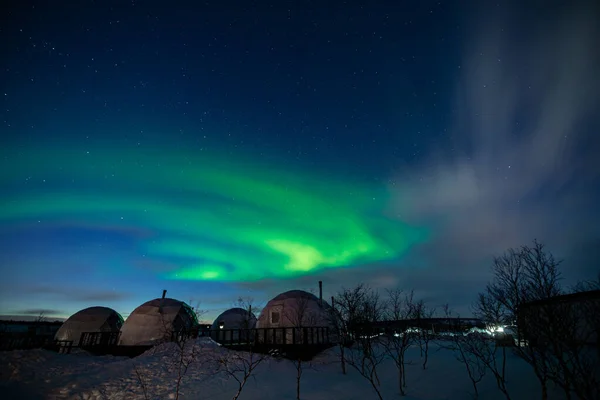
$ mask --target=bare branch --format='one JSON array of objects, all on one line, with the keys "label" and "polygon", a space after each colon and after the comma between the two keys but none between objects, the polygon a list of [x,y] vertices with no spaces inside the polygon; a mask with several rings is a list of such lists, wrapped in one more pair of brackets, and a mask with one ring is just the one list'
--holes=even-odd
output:
[{"label": "bare branch", "polygon": [[337,296],[335,305],[343,333],[353,340],[354,344],[342,353],[344,362],[352,367],[368,380],[378,397],[383,399],[379,389],[380,383],[376,368],[385,360],[385,352],[379,341],[379,335],[372,328],[372,323],[381,321],[385,314],[385,304],[380,298],[379,294],[361,283],[353,289],[343,289]]}]

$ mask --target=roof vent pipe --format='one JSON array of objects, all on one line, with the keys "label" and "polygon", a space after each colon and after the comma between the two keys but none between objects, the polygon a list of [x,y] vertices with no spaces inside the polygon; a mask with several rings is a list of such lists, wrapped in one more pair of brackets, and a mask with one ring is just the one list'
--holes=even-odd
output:
[{"label": "roof vent pipe", "polygon": [[319,305],[322,306],[322,281],[319,281]]},{"label": "roof vent pipe", "polygon": [[166,296],[167,290],[163,290],[162,298],[163,300]]}]

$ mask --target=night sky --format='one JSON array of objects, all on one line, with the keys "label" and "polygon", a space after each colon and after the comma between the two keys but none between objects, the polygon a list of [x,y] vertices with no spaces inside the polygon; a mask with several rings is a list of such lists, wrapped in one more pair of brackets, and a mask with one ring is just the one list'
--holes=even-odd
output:
[{"label": "night sky", "polygon": [[341,287],[364,282],[376,288],[415,288],[415,295],[435,305],[447,303],[464,314],[489,277],[492,258],[510,247],[540,241],[563,262],[564,285],[594,277],[600,269],[600,100],[600,14],[596,1],[183,1],[11,1],[0,19],[0,314],[66,317],[82,308],[95,305],[111,306],[124,315],[167,288],[169,297],[200,304],[209,320],[231,305],[238,296],[252,296],[261,304],[285,289],[314,289],[322,279],[327,298]]}]

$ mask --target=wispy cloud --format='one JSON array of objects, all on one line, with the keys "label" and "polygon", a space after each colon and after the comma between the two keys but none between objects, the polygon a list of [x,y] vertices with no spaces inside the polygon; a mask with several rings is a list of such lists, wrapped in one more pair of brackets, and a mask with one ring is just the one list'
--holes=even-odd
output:
[{"label": "wispy cloud", "polygon": [[434,282],[457,273],[463,279],[476,276],[483,280],[489,264],[481,264],[492,255],[509,247],[529,243],[534,237],[544,241],[555,251],[566,257],[574,251],[571,243],[598,239],[598,228],[589,220],[596,207],[590,189],[600,176],[600,164],[595,161],[600,145],[597,116],[600,82],[597,72],[600,68],[600,32],[597,17],[588,10],[572,8],[554,16],[544,15],[535,23],[512,10],[509,18],[486,19],[467,42],[454,102],[455,120],[452,146],[438,150],[415,169],[400,170],[389,190],[394,194],[390,209],[391,214],[438,226],[434,240],[420,250],[435,272],[422,278]]},{"label": "wispy cloud", "polygon": [[19,314],[33,316],[40,316],[45,317],[58,315],[62,315],[65,313],[64,312],[60,310],[50,309],[45,309],[41,308],[39,309],[31,309],[17,310],[18,315]]},{"label": "wispy cloud", "polygon": [[32,286],[22,286],[15,288],[20,294],[27,293],[32,295],[49,297],[54,300],[65,301],[76,303],[83,303],[96,302],[100,303],[117,301],[129,299],[132,294],[124,292],[105,290],[84,289],[84,288],[69,286],[30,285]]}]

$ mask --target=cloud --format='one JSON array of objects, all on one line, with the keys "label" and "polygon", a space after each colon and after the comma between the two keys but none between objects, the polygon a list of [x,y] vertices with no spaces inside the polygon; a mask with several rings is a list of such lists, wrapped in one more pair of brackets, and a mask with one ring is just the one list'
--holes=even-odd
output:
[{"label": "cloud", "polygon": [[455,118],[451,144],[435,151],[417,167],[400,169],[390,186],[393,200],[390,205],[390,215],[436,227],[433,240],[418,250],[431,267],[426,270],[408,271],[406,276],[416,285],[422,280],[439,281],[439,288],[459,293],[456,287],[443,283],[445,278],[462,287],[462,280],[481,282],[487,280],[490,257],[510,247],[530,243],[534,237],[548,244],[548,249],[566,258],[576,255],[576,242],[596,242],[600,236],[591,216],[599,214],[595,211],[598,194],[590,191],[600,175],[600,163],[595,162],[600,146],[597,116],[600,62],[600,32],[595,13],[573,7],[556,16],[543,15],[534,23],[511,10],[511,18],[497,18],[501,9],[474,31],[470,42],[466,44],[454,101]]},{"label": "cloud", "polygon": [[41,285],[32,285],[30,286],[24,286],[16,288],[18,293],[33,293],[37,296],[44,295],[50,297],[54,300],[59,300],[73,302],[79,302],[83,303],[90,302],[96,302],[100,303],[117,301],[129,299],[132,294],[122,292],[107,290],[100,290],[86,289],[74,287]]},{"label": "cloud", "polygon": [[62,310],[46,309],[39,308],[41,309],[30,309],[18,310],[17,312],[18,314],[38,316],[44,316],[63,315],[64,313]]}]

